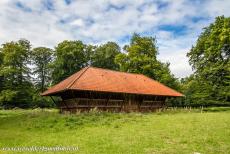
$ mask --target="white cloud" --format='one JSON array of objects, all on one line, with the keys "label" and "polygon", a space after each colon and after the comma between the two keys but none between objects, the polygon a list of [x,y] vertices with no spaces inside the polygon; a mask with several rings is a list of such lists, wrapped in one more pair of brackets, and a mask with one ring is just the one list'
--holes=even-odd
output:
[{"label": "white cloud", "polygon": [[74,26],[79,26],[80,27],[84,26],[84,23],[82,19],[77,19],[72,22],[70,24]]},{"label": "white cloud", "polygon": [[207,2],[207,7],[204,7],[205,11],[208,12],[209,15],[212,16],[216,16],[221,15],[230,16],[230,10],[229,12],[230,5],[230,1],[228,0],[212,0],[211,2],[210,0],[208,4]]},{"label": "white cloud", "polygon": [[[186,54],[189,50],[192,44],[194,44],[203,27],[214,21],[215,16],[220,15],[230,16],[230,0],[191,1],[187,0],[163,0],[159,1],[141,0],[87,0],[72,1],[72,3],[67,5],[64,0],[55,0],[51,3],[45,4],[43,0],[35,0],[31,1],[25,0],[0,0],[0,44],[7,41],[16,40],[20,38],[25,38],[31,41],[34,46],[42,46],[54,47],[57,43],[66,39],[70,40],[79,39],[87,43],[99,44],[108,41],[117,41],[121,46],[128,41],[121,38],[129,36],[135,32],[156,36],[159,48],[159,59],[170,62],[172,72],[178,77],[184,77],[188,75],[192,72],[187,59]],[[187,29],[160,29],[160,25],[178,26],[185,26]],[[193,18],[202,19],[195,22]],[[20,4],[18,7],[16,4]]]}]

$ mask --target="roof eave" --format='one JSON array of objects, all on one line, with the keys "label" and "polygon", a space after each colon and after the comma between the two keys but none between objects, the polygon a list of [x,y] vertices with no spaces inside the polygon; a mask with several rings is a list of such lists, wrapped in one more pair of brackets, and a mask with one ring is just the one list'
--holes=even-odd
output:
[{"label": "roof eave", "polygon": [[54,96],[60,93],[65,92],[69,90],[78,91],[89,91],[98,92],[113,93],[122,93],[126,94],[141,95],[145,95],[158,96],[173,97],[185,97],[184,95],[180,93],[181,96],[177,95],[169,95],[165,94],[167,95],[161,94],[157,94],[141,93],[134,93],[118,92],[107,91],[91,90],[85,90],[79,89],[67,88],[65,89],[60,91],[52,92],[46,94],[45,92],[45,94],[43,93],[39,95],[44,96]]}]

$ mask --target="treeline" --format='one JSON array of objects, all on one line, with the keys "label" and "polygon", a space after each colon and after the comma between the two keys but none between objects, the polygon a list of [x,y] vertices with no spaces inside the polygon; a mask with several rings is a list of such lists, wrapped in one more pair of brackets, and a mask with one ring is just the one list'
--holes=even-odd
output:
[{"label": "treeline", "polygon": [[169,100],[169,104],[175,106],[189,106],[212,105],[228,105],[230,101],[229,97],[230,77],[230,64],[229,60],[230,50],[230,18],[218,17],[215,22],[208,27],[204,29],[197,42],[187,54],[195,73],[187,78],[179,80],[170,72],[169,63],[163,63],[157,59],[158,49],[156,42],[156,38],[152,37],[144,37],[134,33],[129,44],[124,46],[123,49],[115,42],[108,42],[98,46],[86,44],[79,40],[73,41],[64,41],[58,44],[52,49],[45,47],[39,47],[33,48],[28,40],[22,39],[18,41],[7,42],[1,45],[0,52],[0,106],[3,108],[9,108],[18,107],[22,108],[37,107],[51,107],[55,106],[49,98],[41,97],[39,94],[49,87],[57,83],[76,72],[82,68],[88,66],[92,66],[128,72],[139,73],[144,74],[166,85],[183,93],[187,96],[185,98]]},{"label": "treeline", "polygon": [[217,106],[230,105],[230,17],[221,16],[216,18],[215,22],[204,28],[198,39],[196,43],[187,54],[188,59],[189,57],[189,62],[192,67],[195,73],[186,78],[181,80],[182,90],[186,96],[186,98],[183,103],[187,104],[191,104],[197,106],[206,106],[213,105]]}]

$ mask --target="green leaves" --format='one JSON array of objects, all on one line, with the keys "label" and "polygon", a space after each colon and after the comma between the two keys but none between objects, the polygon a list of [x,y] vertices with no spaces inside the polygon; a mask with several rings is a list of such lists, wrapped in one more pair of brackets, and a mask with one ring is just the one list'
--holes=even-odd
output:
[{"label": "green leaves", "polygon": [[0,52],[2,56],[0,73],[1,83],[0,81],[1,87],[0,91],[1,93],[0,103],[1,101],[4,106],[19,106],[23,104],[23,106],[27,106],[30,103],[31,99],[31,90],[33,87],[30,79],[31,71],[29,67],[30,64],[31,48],[30,42],[26,40],[20,40],[16,42],[10,42],[3,44]]},{"label": "green leaves", "polygon": [[189,61],[195,71],[195,76],[194,80],[196,80],[200,83],[194,87],[194,83],[190,88],[194,91],[191,95],[195,97],[193,101],[199,101],[202,97],[206,102],[210,102],[221,103],[221,102],[230,103],[229,91],[230,91],[230,59],[230,18],[225,18],[224,16],[216,17],[216,21],[212,24],[204,29],[204,30],[199,37],[195,45],[190,51],[187,55],[189,57]]},{"label": "green leaves", "polygon": [[121,54],[120,47],[114,42],[108,42],[105,44],[101,45],[97,47],[94,48],[96,49],[92,51],[91,56],[90,62],[92,66],[103,68],[111,69],[114,70],[118,70],[119,68],[118,64],[115,63],[115,58],[120,52]]},{"label": "green leaves", "polygon": [[157,60],[158,49],[156,45],[156,39],[152,37],[142,37],[137,34],[134,34],[131,40],[130,46],[129,44],[124,47],[125,53],[121,53],[116,56],[115,61],[119,66],[121,71],[129,72],[138,73],[144,74],[169,86],[174,88],[177,89],[179,88],[179,84],[177,80],[171,73],[169,69],[169,63],[163,63]]},{"label": "green leaves", "polygon": [[55,52],[54,57],[55,59],[52,65],[53,70],[52,74],[53,82],[54,84],[59,82],[61,81],[67,77],[78,71],[82,68],[88,65],[89,53],[90,48],[87,48],[87,45],[83,44],[82,41],[64,41],[60,43],[55,48]]},{"label": "green leaves", "polygon": [[51,81],[51,70],[50,66],[52,61],[53,50],[45,47],[37,47],[32,50],[32,63],[34,66],[33,71],[33,75],[36,76],[34,80],[35,81],[35,85],[38,91],[41,92],[45,90],[48,86]]},{"label": "green leaves", "polygon": [[4,90],[0,92],[0,102],[13,102],[16,97],[18,92],[13,90],[11,90],[7,89],[9,90]]}]

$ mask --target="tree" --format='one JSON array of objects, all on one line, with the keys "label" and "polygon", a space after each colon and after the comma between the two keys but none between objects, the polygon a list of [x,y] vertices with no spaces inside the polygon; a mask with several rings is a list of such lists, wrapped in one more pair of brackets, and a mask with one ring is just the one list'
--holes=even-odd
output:
[{"label": "tree", "polygon": [[32,63],[34,66],[33,73],[36,77],[35,84],[39,92],[43,92],[47,87],[51,80],[51,72],[50,63],[52,62],[52,58],[53,50],[49,48],[43,47],[37,47],[32,50]]},{"label": "tree", "polygon": [[[4,69],[3,68],[3,53],[1,52],[1,48],[0,51],[0,70]],[[4,80],[3,75],[0,74],[0,94],[3,89],[3,83],[4,81],[3,82],[3,78]]]},{"label": "tree", "polygon": [[88,65],[89,59],[89,55],[91,48],[91,46],[89,47],[86,45],[81,42],[83,41],[64,41],[60,43],[59,43],[57,47],[55,47],[55,54],[54,52],[55,59],[52,65],[53,68],[52,77],[54,84],[59,82],[71,75],[82,68]]},{"label": "tree", "polygon": [[31,91],[32,85],[30,81],[30,70],[28,66],[30,63],[31,46],[29,41],[22,39],[16,42],[10,42],[3,44],[1,49],[2,57],[3,57],[2,64],[0,72],[0,75],[3,79],[3,87],[0,96],[0,100],[4,106],[15,106],[24,107],[29,106],[29,103],[31,103]]},{"label": "tree", "polygon": [[124,49],[127,53],[121,53],[116,56],[115,61],[120,67],[120,70],[127,72],[138,73],[144,74],[167,85],[176,89],[179,89],[178,82],[175,77],[171,74],[169,67],[169,63],[163,63],[157,60],[158,49],[156,45],[156,39],[152,37],[142,37],[138,34],[134,34],[132,37],[130,44],[125,46]]},{"label": "tree", "polygon": [[191,94],[195,101],[202,100],[206,103],[213,104],[230,103],[230,18],[225,18],[224,15],[216,18],[215,22],[206,27],[199,37],[195,45],[191,49],[188,53],[189,61],[195,71],[194,76],[193,83],[189,83],[193,86],[196,85],[196,89]]},{"label": "tree", "polygon": [[115,63],[115,56],[122,52],[120,52],[120,47],[114,42],[108,42],[105,44],[101,45],[94,50],[91,55],[91,65],[97,67],[110,69],[114,70],[118,70],[119,69],[119,65]]},{"label": "tree", "polygon": [[3,62],[3,53],[1,51],[2,49],[0,47],[0,68],[2,66]]}]

